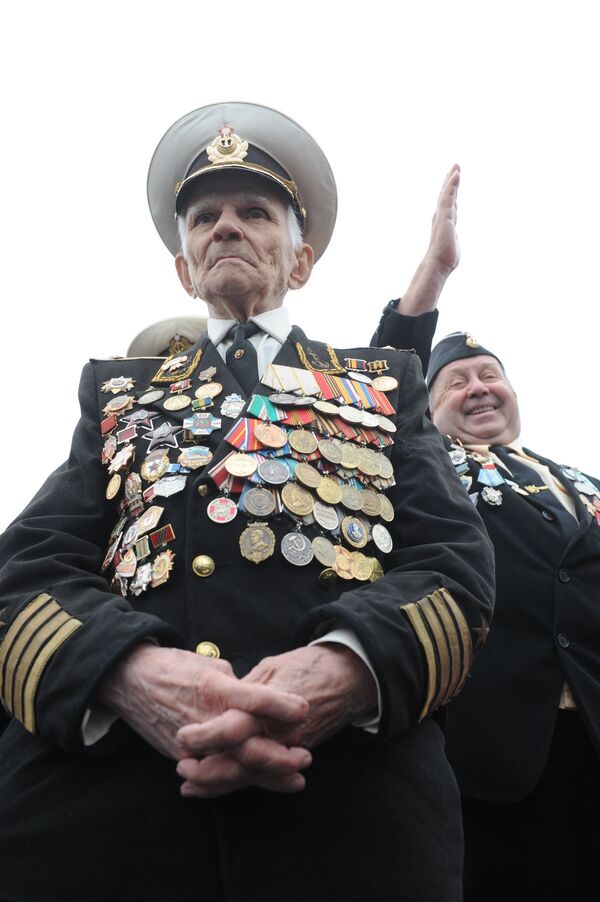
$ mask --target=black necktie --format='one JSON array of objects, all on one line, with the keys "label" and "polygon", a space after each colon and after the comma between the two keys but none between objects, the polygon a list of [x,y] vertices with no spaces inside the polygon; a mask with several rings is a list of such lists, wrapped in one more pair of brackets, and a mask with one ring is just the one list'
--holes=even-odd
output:
[{"label": "black necktie", "polygon": [[226,352],[226,364],[246,395],[250,395],[258,380],[257,354],[254,345],[249,341],[249,337],[260,331],[259,327],[253,322],[237,323],[227,334],[233,336],[233,342]]}]

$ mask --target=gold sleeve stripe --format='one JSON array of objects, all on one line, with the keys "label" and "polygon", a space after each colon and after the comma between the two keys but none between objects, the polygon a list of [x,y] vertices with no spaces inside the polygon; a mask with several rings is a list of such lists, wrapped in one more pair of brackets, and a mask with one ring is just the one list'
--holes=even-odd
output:
[{"label": "gold sleeve stripe", "polygon": [[419,718],[421,720],[438,707],[447,703],[462,687],[468,674],[472,661],[472,643],[467,621],[449,591],[442,588],[415,602],[402,607],[423,649],[428,672],[428,678],[425,702]]},{"label": "gold sleeve stripe", "polygon": [[439,593],[444,599],[448,608],[457,624],[462,642],[463,650],[463,666],[460,680],[456,691],[460,691],[465,682],[471,667],[473,659],[473,651],[471,635],[468,624],[462,612],[448,590],[441,588]]},{"label": "gold sleeve stripe", "polygon": [[63,625],[71,619],[65,611],[56,604],[56,611],[35,634],[33,638],[17,662],[15,667],[12,671],[14,684],[12,693],[13,715],[23,723],[23,700],[24,686],[28,677],[28,673],[37,655],[46,643]]},{"label": "gold sleeve stripe", "polygon": [[50,659],[66,639],[74,632],[81,627],[82,623],[74,618],[70,618],[54,635],[39,653],[35,661],[24,688],[24,696],[25,706],[23,724],[30,732],[35,733],[35,697],[39,681],[44,670]]},{"label": "gold sleeve stripe", "polygon": [[[12,707],[8,698],[12,695],[12,669],[8,665],[9,656],[13,659],[12,652],[21,630],[27,622],[37,614],[49,602],[53,602],[50,595],[43,593],[31,601],[17,616],[10,626],[0,647],[0,694],[7,708],[12,711]],[[17,657],[22,647],[19,643],[17,647]],[[45,621],[45,615],[41,614],[41,622]]]},{"label": "gold sleeve stripe", "polygon": [[448,695],[453,676],[452,660],[450,652],[449,641],[447,636],[438,617],[437,612],[432,603],[432,596],[428,596],[419,603],[421,612],[433,635],[438,654],[440,665],[440,676],[438,693],[432,704],[432,711],[442,704]]},{"label": "gold sleeve stripe", "polygon": [[81,622],[64,611],[53,597],[46,593],[42,593],[25,606],[10,626],[0,647],[0,695],[7,709],[33,732],[35,693],[40,677],[51,656],[69,635],[81,626]]},{"label": "gold sleeve stripe", "polygon": [[445,602],[440,596],[434,593],[429,599],[443,625],[444,631],[450,648],[451,670],[451,678],[447,687],[446,694],[446,698],[452,698],[456,692],[460,683],[462,669],[463,653],[462,646],[455,622],[451,615]]},{"label": "gold sleeve stripe", "polygon": [[60,606],[51,598],[48,603],[32,617],[28,619],[26,623],[8,651],[6,657],[6,675],[5,686],[3,695],[10,710],[15,714],[15,684],[20,668],[20,659],[32,636],[44,625],[57,615],[61,610]]},{"label": "gold sleeve stripe", "polygon": [[437,679],[437,668],[436,657],[433,644],[423,620],[418,603],[412,603],[403,607],[403,610],[407,616],[411,624],[423,649],[426,659],[428,675],[428,683],[426,699],[419,717],[420,721],[430,712],[432,703],[436,693]]}]

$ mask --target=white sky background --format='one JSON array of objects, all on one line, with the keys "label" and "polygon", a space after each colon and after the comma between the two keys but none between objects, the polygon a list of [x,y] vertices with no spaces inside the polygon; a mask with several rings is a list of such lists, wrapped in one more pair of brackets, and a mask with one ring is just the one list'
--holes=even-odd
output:
[{"label": "white sky background", "polygon": [[171,258],[155,231],[147,209],[145,187],[148,164],[156,143],[173,121],[195,107],[223,100],[248,100],[281,109],[311,132],[330,159],[339,190],[339,221],[331,244],[305,289],[288,297],[292,316],[312,336],[341,346],[367,343],[384,303],[404,290],[428,243],[430,219],[444,174],[456,160],[462,166],[458,224],[463,258],[443,293],[438,336],[465,328],[500,354],[520,395],[526,444],[544,454],[598,474],[598,266],[600,46],[595,2],[485,2],[478,0],[348,3],[214,2],[82,3],[38,0],[5,7],[0,40],[3,138],[0,144],[3,262],[1,267],[4,383],[0,464],[2,487],[1,527],[9,522],[67,453],[77,416],[76,386],[85,359],[124,353],[132,337],[150,322],[177,314],[205,313],[179,287]]}]

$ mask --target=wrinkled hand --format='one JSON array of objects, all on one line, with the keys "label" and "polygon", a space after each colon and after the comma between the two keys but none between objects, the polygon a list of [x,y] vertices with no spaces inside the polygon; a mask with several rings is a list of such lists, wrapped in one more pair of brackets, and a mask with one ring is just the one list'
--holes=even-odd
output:
[{"label": "wrinkled hand", "polygon": [[[280,786],[273,784],[269,778],[279,764],[282,748],[292,746],[291,751],[300,752],[303,748],[313,748],[352,722],[373,713],[376,707],[376,687],[372,675],[362,660],[344,645],[324,644],[300,648],[261,661],[242,681],[245,685],[261,685],[304,697],[309,704],[303,716],[294,722],[269,715],[249,720],[241,711],[229,710],[205,723],[186,726],[179,731],[178,740],[188,750],[189,759],[179,762],[178,771],[186,780],[182,789],[186,795],[218,795],[239,788],[238,781],[246,771],[254,771],[256,784],[280,791],[295,791],[304,785],[303,777],[298,773],[292,774],[289,786],[283,779]],[[310,764],[310,755],[306,764],[299,764],[298,769]]]},{"label": "wrinkled hand", "polygon": [[[203,658],[193,652],[145,644],[137,647],[115,667],[102,684],[97,695],[98,701],[112,710],[163,755],[178,760],[185,756],[186,749],[177,738],[178,730],[186,724],[202,724],[232,709],[244,720],[249,734],[256,730],[256,719],[253,715],[271,718],[286,724],[293,723],[306,715],[308,704],[304,699],[274,687],[241,681],[236,678],[229,663],[223,660]],[[287,750],[282,748],[279,757],[285,759]]]},{"label": "wrinkled hand", "polygon": [[460,168],[456,163],[445,177],[438,199],[437,206],[432,221],[432,229],[430,243],[425,259],[437,267],[441,274],[447,277],[458,265],[460,258],[460,252],[456,230],[457,216],[457,196],[460,179]]}]

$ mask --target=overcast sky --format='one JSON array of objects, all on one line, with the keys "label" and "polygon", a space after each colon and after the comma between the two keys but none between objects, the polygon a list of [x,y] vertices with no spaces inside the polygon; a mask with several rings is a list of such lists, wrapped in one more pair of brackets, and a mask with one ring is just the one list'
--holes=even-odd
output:
[{"label": "overcast sky", "polygon": [[171,258],[155,231],[146,206],[146,172],[155,144],[173,121],[197,106],[224,100],[248,100],[281,109],[310,131],[331,161],[339,190],[339,217],[332,242],[306,288],[288,298],[293,318],[312,336],[341,346],[367,343],[385,301],[402,293],[427,246],[430,220],[443,176],[455,161],[462,165],[458,221],[463,260],[443,291],[438,337],[458,329],[469,330],[504,360],[521,400],[524,442],[539,452],[598,475],[598,240],[600,136],[598,127],[600,39],[594,2],[433,2],[346,4],[260,2],[102,2],[35,2],[12,3],[3,13],[0,66],[3,89],[2,192],[4,413],[0,458],[3,488],[0,527],[13,518],[67,452],[77,415],[76,390],[81,365],[89,358],[123,354],[134,335],[151,322],[172,315],[206,312],[179,287]]}]

